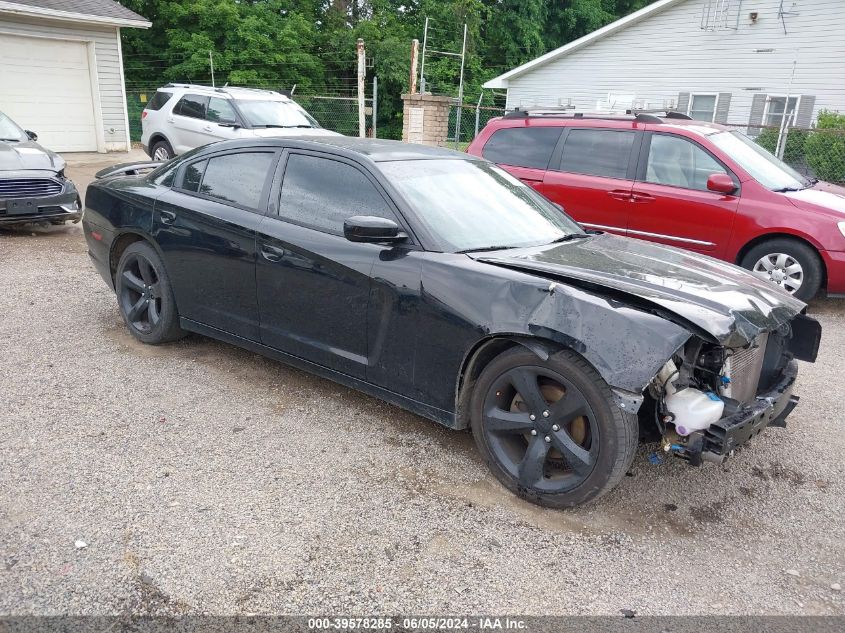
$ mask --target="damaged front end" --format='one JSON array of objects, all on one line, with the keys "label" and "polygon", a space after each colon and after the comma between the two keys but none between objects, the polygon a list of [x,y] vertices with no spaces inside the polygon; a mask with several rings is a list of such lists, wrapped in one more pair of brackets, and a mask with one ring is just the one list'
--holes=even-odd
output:
[{"label": "damaged front end", "polygon": [[793,390],[797,375],[797,360],[815,362],[821,335],[821,325],[802,313],[772,331],[762,333],[742,347],[730,347],[694,336],[666,363],[650,382],[646,390],[644,403],[639,412],[641,428],[654,439],[659,439],[663,450],[696,465],[706,461],[720,463],[735,450],[768,426],[785,426],[785,419],[799,401]]}]

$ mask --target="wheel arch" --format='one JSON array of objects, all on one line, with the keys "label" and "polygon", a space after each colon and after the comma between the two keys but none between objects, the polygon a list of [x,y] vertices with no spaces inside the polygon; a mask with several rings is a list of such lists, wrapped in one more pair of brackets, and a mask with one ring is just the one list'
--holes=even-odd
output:
[{"label": "wheel arch", "polygon": [[167,143],[174,152],[175,157],[175,150],[171,141],[161,132],[157,131],[152,134],[149,141],[149,148],[151,153],[156,143],[163,141]]},{"label": "wheel arch", "polygon": [[157,253],[164,263],[163,253],[156,242],[148,235],[136,230],[129,230],[119,233],[112,242],[109,253],[109,267],[112,280],[116,289],[116,278],[117,266],[125,250],[132,244],[140,241],[147,242]]},{"label": "wheel arch", "polygon": [[483,370],[494,358],[506,351],[515,347],[521,346],[531,351],[544,361],[557,351],[572,348],[548,339],[517,334],[500,333],[488,336],[476,342],[465,356],[457,379],[455,408],[456,414],[456,429],[464,429],[470,426],[470,400],[473,386]]},{"label": "wheel arch", "polygon": [[826,287],[827,281],[827,268],[824,259],[820,254],[821,247],[806,235],[799,234],[782,231],[765,233],[753,238],[743,245],[738,251],[734,263],[740,266],[742,261],[749,251],[759,245],[771,240],[784,239],[791,240],[802,243],[809,247],[815,252],[821,267],[822,275],[822,288]]}]

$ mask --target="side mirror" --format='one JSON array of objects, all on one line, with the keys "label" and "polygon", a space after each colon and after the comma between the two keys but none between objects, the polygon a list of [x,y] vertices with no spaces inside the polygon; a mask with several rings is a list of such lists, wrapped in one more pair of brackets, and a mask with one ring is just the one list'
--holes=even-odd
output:
[{"label": "side mirror", "polygon": [[732,194],[736,192],[737,188],[732,178],[728,174],[722,173],[714,173],[708,177],[706,185],[708,190],[725,194]]},{"label": "side mirror", "polygon": [[235,121],[220,121],[216,124],[221,127],[224,127],[236,129],[240,127],[242,127]]},{"label": "side mirror", "polygon": [[344,235],[347,240],[354,242],[367,242],[371,243],[390,242],[398,242],[407,239],[407,235],[401,231],[397,223],[389,219],[373,216],[354,216],[344,220]]},{"label": "side mirror", "polygon": [[29,140],[33,141],[37,141],[38,139],[38,135],[34,132],[29,130],[25,130],[25,133],[29,139]]}]

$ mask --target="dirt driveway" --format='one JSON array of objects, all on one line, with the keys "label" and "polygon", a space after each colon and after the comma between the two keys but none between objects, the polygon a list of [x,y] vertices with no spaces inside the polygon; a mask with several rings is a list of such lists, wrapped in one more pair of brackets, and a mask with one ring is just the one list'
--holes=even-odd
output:
[{"label": "dirt driveway", "polygon": [[[845,614],[840,585],[845,582],[845,484],[842,477],[845,351],[845,303],[821,300],[810,308],[825,325],[822,353],[816,365],[802,364],[797,392],[802,398],[786,429],[770,429],[724,465],[693,469],[674,461],[652,466],[645,447],[621,486],[598,502],[567,513],[543,510],[517,500],[496,483],[480,461],[468,434],[452,432],[387,404],[241,350],[197,336],[163,347],[143,347],[125,332],[113,297],[90,265],[79,226],[0,233],[0,524],[0,613],[325,613],[440,614],[471,613],[549,614],[704,613]],[[68,170],[79,183],[99,167],[90,163]]]}]

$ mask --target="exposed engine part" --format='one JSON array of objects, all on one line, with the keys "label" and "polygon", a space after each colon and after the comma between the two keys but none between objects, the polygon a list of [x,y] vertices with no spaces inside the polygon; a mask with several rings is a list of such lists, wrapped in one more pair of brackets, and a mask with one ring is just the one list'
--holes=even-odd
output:
[{"label": "exposed engine part", "polygon": [[695,431],[704,430],[721,418],[724,408],[724,403],[718,395],[711,391],[703,391],[695,387],[677,387],[673,378],[682,374],[674,363],[670,359],[658,373],[655,379],[662,388],[663,421],[673,423],[679,436],[686,436]]}]

